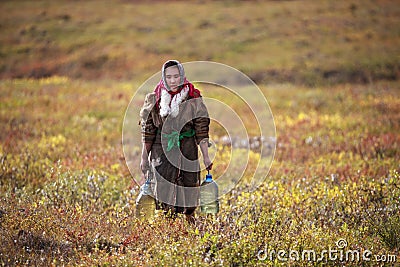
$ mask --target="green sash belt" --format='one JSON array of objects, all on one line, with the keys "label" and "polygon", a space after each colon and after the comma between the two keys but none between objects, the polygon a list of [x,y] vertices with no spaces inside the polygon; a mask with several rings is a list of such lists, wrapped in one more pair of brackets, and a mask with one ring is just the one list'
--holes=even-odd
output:
[{"label": "green sash belt", "polygon": [[192,137],[195,135],[195,131],[194,129],[190,129],[190,130],[180,133],[177,131],[173,131],[172,133],[168,134],[163,134],[163,137],[168,139],[167,152],[169,152],[172,148],[177,147],[179,148],[180,146],[180,141],[185,137]]}]

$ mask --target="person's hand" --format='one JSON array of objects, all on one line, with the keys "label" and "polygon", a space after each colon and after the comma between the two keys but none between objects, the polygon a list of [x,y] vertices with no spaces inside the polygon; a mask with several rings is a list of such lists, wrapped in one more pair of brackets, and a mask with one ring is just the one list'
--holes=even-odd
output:
[{"label": "person's hand", "polygon": [[207,170],[211,170],[213,164],[209,157],[208,152],[208,143],[209,145],[208,139],[204,139],[199,143],[200,147],[203,157],[203,161],[205,166]]},{"label": "person's hand", "polygon": [[143,174],[146,175],[146,172],[150,169],[149,158],[148,156],[151,149],[152,144],[150,143],[143,143],[141,157],[140,168]]},{"label": "person's hand", "polygon": [[146,175],[143,173],[141,173],[139,181],[137,181],[138,185],[140,186],[144,184],[146,180]]},{"label": "person's hand", "polygon": [[207,170],[212,170],[213,163],[212,162],[209,157],[204,157],[204,164]]},{"label": "person's hand", "polygon": [[140,165],[141,170],[144,175],[145,175],[148,170],[150,169],[149,161],[147,157],[142,157]]}]

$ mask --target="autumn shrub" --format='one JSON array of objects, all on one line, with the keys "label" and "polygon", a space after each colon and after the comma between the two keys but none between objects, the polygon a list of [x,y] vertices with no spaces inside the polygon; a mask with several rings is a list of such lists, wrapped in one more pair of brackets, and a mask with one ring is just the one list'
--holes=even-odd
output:
[{"label": "autumn shrub", "polygon": [[[0,91],[0,266],[379,266],[397,266],[399,261],[400,197],[399,169],[400,145],[399,61],[399,5],[393,1],[321,1],[158,1],[5,1],[0,1],[0,40],[1,44]],[[189,225],[182,214],[172,219],[157,211],[154,221],[143,222],[134,217],[135,203],[139,188],[135,181],[140,179],[139,165],[141,144],[131,144],[132,170],[127,169],[121,142],[124,112],[136,89],[172,55],[183,62],[201,59],[222,62],[241,70],[256,82],[267,99],[274,116],[277,136],[258,136],[270,141],[266,154],[260,154],[260,148],[249,150],[217,142],[228,132],[212,123],[211,137],[215,142],[213,176],[221,188],[233,185],[220,199],[220,212],[213,217],[196,212],[196,225]],[[252,137],[261,133],[251,123],[254,119],[239,98],[228,98],[223,92],[199,84],[202,93],[222,100],[242,115],[244,124]],[[261,172],[259,188],[252,187],[256,167]],[[360,258],[346,258],[346,251],[357,252]],[[330,249],[338,252],[330,259],[325,252]],[[160,11],[171,16],[156,16],[151,12]],[[363,252],[370,252],[370,260],[362,258]],[[277,258],[279,251],[286,252],[284,259]],[[274,155],[273,161],[259,161]],[[223,173],[229,179],[220,181]]]}]

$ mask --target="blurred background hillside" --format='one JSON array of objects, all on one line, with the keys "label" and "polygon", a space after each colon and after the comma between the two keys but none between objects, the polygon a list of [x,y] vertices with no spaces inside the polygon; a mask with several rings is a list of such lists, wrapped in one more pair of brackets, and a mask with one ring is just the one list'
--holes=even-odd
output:
[{"label": "blurred background hillside", "polygon": [[208,60],[228,64],[246,73],[257,83],[286,82],[310,85],[347,82],[366,83],[378,80],[398,80],[400,76],[400,6],[398,1],[381,0],[377,1],[364,0],[342,1],[323,0],[319,1],[135,1],[131,0],[61,1],[38,0],[34,1],[0,1],[0,78],[42,78],[56,75],[82,79],[102,79],[123,80],[144,79],[158,70],[165,59],[174,58],[184,61]]}]

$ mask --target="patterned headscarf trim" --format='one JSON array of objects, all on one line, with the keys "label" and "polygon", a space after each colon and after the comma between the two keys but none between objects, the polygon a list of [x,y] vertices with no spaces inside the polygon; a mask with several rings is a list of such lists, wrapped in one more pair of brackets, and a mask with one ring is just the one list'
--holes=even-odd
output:
[{"label": "patterned headscarf trim", "polygon": [[[171,114],[175,118],[179,113],[179,106],[188,96],[191,98],[196,98],[201,96],[200,91],[194,87],[192,83],[191,83],[186,79],[184,69],[181,63],[175,60],[170,60],[163,64],[162,71],[162,77],[160,81],[156,87],[154,91],[156,95],[157,102],[160,112],[160,116],[164,117]],[[181,80],[179,87],[179,89],[175,92],[172,91],[167,84],[165,76],[165,69],[171,66],[177,66],[178,68]]]}]

